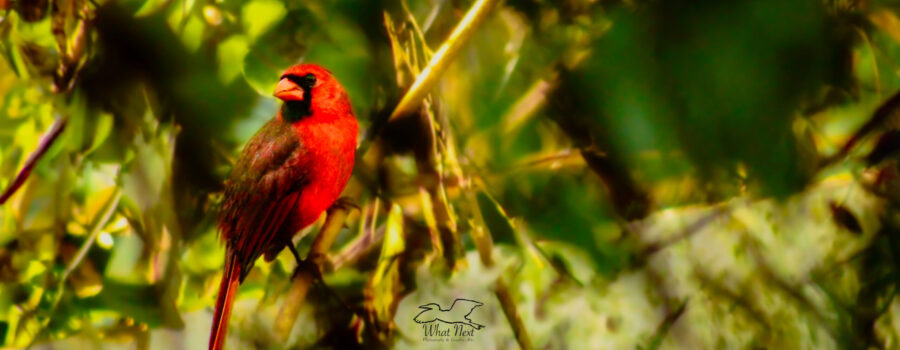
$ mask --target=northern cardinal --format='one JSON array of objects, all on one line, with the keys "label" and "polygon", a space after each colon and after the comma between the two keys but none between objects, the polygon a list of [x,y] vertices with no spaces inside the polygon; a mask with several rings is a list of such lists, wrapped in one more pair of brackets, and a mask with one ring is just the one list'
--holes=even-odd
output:
[{"label": "northern cardinal", "polygon": [[257,259],[264,253],[266,261],[271,261],[287,245],[297,257],[292,242],[293,235],[313,222],[336,201],[350,178],[354,162],[358,128],[347,94],[341,85],[326,69],[314,64],[300,64],[287,69],[281,77],[273,95],[284,102],[277,115],[263,126],[247,143],[226,184],[224,203],[218,218],[218,225],[226,245],[224,271],[216,304],[209,344],[209,349],[223,349],[228,321],[235,293]]}]

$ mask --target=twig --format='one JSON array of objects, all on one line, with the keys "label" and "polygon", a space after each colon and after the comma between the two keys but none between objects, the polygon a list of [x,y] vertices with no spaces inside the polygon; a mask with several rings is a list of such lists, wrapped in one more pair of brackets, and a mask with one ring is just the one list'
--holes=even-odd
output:
[{"label": "twig", "polygon": [[[409,23],[413,26],[413,31],[419,39],[422,44],[422,49],[423,53],[426,58],[430,57],[434,54],[427,45],[425,39],[424,32],[422,31],[409,8],[406,0],[402,0],[401,3],[403,9],[407,16]],[[415,42],[412,39],[411,42]]]},{"label": "twig", "polygon": [[[435,251],[441,250],[447,266],[451,268],[455,266],[461,246],[461,241],[457,230],[456,215],[449,204],[444,181],[444,175],[441,169],[444,168],[443,163],[448,155],[439,148],[439,137],[434,112],[430,111],[420,116],[427,133],[427,153],[416,152],[416,161],[420,178],[425,177],[424,184],[424,189],[431,201],[430,208],[435,220],[439,235],[440,245],[434,247]],[[438,181],[426,180],[429,176]]]},{"label": "twig", "polygon": [[[360,259],[365,254],[371,251],[375,245],[381,242],[384,237],[385,227],[383,226],[371,232],[371,234],[367,233],[363,233],[351,242],[346,245],[340,252],[332,256],[331,259],[334,270],[338,270],[345,266],[353,263]],[[363,232],[370,232],[368,229]]]},{"label": "twig", "polygon": [[[275,333],[282,341],[287,339],[296,321],[303,303],[311,285],[317,278],[316,273],[307,269],[299,269],[295,278],[275,321]],[[348,215],[348,210],[342,207],[333,207],[328,213],[326,221],[314,241],[306,260],[314,264],[317,268],[321,269],[322,259],[330,248],[344,224],[345,220]]]},{"label": "twig", "polygon": [[495,292],[507,319],[510,323],[518,343],[523,350],[528,350],[533,349],[530,339],[520,315],[510,293],[508,288],[502,278],[498,278],[495,284]]},{"label": "twig", "polygon": [[[500,302],[504,313],[516,337],[516,340],[522,350],[529,350],[533,348],[530,338],[515,304],[508,287],[501,276],[496,280],[494,289],[497,297]],[[486,267],[494,266],[494,262],[492,257],[493,243],[491,235],[478,228],[486,227],[482,216],[480,210],[473,210],[473,215],[477,224],[476,229],[472,230],[470,234],[478,252],[483,265]],[[473,194],[469,193],[467,198],[471,207],[479,208]]]},{"label": "twig", "polygon": [[419,186],[419,196],[422,207],[422,212],[429,234],[434,254],[439,257],[443,256],[444,247],[441,240],[441,236],[436,217],[431,196],[426,188]]},{"label": "twig", "polygon": [[873,66],[873,78],[874,78],[876,94],[879,100],[883,99],[882,92],[882,86],[880,77],[878,64],[875,53],[875,49],[865,32],[858,26],[853,26],[853,28],[856,32],[863,40],[868,48],[871,54],[871,63]]},{"label": "twig", "polygon": [[478,0],[467,12],[446,41],[442,45],[430,60],[428,64],[417,77],[414,83],[398,104],[391,115],[390,120],[413,111],[428,93],[459,52],[462,47],[468,40],[498,2],[498,0]]},{"label": "twig", "polygon": [[120,188],[116,186],[110,200],[104,205],[101,216],[95,221],[87,239],[79,249],[71,262],[62,275],[61,282],[64,282],[74,269],[78,267],[95,241],[97,237],[111,217],[115,210],[121,197],[122,192]]},{"label": "twig", "polygon": [[649,243],[643,248],[639,256],[647,256],[652,255],[672,245],[682,241],[698,233],[716,220],[731,212],[731,210],[727,205],[712,209],[714,210],[701,217],[689,225],[681,232],[675,236]]},{"label": "twig", "polygon": [[835,155],[824,161],[826,165],[843,158],[848,155],[855,145],[871,133],[880,128],[899,113],[900,109],[900,92],[897,92],[880,105],[873,114],[871,118],[864,124],[853,135]]},{"label": "twig", "polygon": [[58,292],[55,297],[47,317],[47,321],[44,322],[40,331],[26,348],[33,346],[38,339],[40,334],[46,330],[46,326],[52,318],[65,291],[64,287],[66,281],[70,275],[81,263],[96,240],[103,227],[105,227],[118,205],[122,193],[121,189],[117,186],[110,198],[104,205],[94,221],[88,236],[65,269],[59,279],[57,288]]},{"label": "twig", "polygon": [[659,349],[663,340],[675,322],[677,322],[683,314],[686,309],[687,303],[687,299],[675,310],[667,314],[667,315],[659,326],[655,335],[651,340],[647,348],[649,350],[654,350]]},{"label": "twig", "polygon": [[539,111],[547,102],[547,94],[557,85],[556,74],[554,71],[551,78],[538,80],[517,100],[501,119],[503,131],[508,134],[512,134]]},{"label": "twig", "polygon": [[9,186],[0,196],[0,205],[4,204],[25,182],[36,164],[54,143],[65,128],[67,124],[67,117],[62,117],[54,122],[49,131],[40,141],[36,150],[30,154],[23,167]]},{"label": "twig", "polygon": [[353,262],[370,249],[376,242],[380,242],[384,234],[384,227],[378,230],[374,228],[377,217],[379,208],[379,197],[375,197],[374,203],[365,207],[360,211],[358,236],[347,244],[337,253],[331,256],[331,261],[335,270],[339,269],[346,264]]}]

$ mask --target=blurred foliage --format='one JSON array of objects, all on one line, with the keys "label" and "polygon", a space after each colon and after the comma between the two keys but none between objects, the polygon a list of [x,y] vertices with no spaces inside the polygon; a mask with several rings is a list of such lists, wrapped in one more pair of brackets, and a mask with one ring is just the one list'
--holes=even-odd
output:
[{"label": "blurred foliage", "polygon": [[[884,0],[593,1],[489,0],[488,16],[449,58],[436,54],[476,1],[429,0],[300,2],[279,1],[49,0],[0,2],[0,189],[20,187],[0,208],[0,345],[15,348],[205,348],[224,255],[214,226],[223,183],[243,144],[279,107],[270,94],[282,70],[297,62],[318,62],[331,70],[347,89],[363,131],[354,177],[344,194],[356,202],[322,264],[323,278],[298,295],[294,259],[287,252],[270,264],[259,262],[239,290],[230,325],[229,348],[455,348],[462,344],[425,342],[414,318],[420,305],[466,298],[485,303],[472,314],[484,325],[465,345],[480,348],[900,348],[900,242],[900,195],[896,108],[900,95],[900,3]],[[434,61],[451,63],[413,112],[388,120],[398,102]],[[313,250],[315,233],[295,243],[304,255]]]}]

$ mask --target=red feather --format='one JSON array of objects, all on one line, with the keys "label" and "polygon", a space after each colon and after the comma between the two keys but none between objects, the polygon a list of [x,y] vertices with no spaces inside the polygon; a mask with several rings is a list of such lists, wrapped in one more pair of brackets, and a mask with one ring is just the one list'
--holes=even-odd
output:
[{"label": "red feather", "polygon": [[210,336],[209,345],[211,349],[220,349],[224,347],[227,327],[227,320],[229,319],[234,297],[240,283],[240,265],[236,263],[237,261],[233,256],[226,258],[225,272],[222,279],[213,319],[212,330]]},{"label": "red feather", "polygon": [[285,102],[278,114],[258,131],[246,145],[227,183],[223,205],[218,219],[219,227],[226,244],[226,262],[216,306],[210,340],[210,349],[223,349],[231,307],[237,288],[252,268],[255,261],[265,252],[266,260],[272,260],[287,244],[291,244],[293,235],[316,220],[338,197],[349,180],[353,167],[358,129],[346,92],[328,71],[316,65],[305,64],[292,67],[286,71],[274,94]]}]

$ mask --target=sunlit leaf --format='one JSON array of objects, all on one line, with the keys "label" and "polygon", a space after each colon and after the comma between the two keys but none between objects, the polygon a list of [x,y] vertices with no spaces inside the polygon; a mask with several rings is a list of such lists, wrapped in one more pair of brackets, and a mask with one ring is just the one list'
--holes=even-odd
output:
[{"label": "sunlit leaf", "polygon": [[[150,15],[159,11],[163,9],[165,5],[169,4],[171,1],[163,0],[145,0],[141,6],[134,15],[136,17],[142,17]],[[180,7],[180,1],[179,4]]]},{"label": "sunlit leaf", "polygon": [[84,224],[93,224],[101,213],[101,211],[109,201],[119,190],[115,186],[109,186],[93,193],[86,201],[84,215]]},{"label": "sunlit leaf", "polygon": [[168,8],[168,13],[167,22],[171,29],[176,33],[181,33],[186,20],[191,15],[195,0],[182,0],[174,4]]},{"label": "sunlit leaf", "polygon": [[241,11],[244,29],[250,40],[254,40],[276,24],[286,15],[287,11],[283,3],[279,1],[271,0],[254,0],[244,5]]},{"label": "sunlit leaf", "polygon": [[893,11],[886,9],[875,11],[869,14],[870,21],[891,37],[894,41],[900,42],[900,20]]},{"label": "sunlit leaf", "polygon": [[89,153],[95,150],[106,141],[111,132],[113,128],[113,116],[108,114],[101,114],[96,116],[96,127],[94,131],[90,146],[86,152]]},{"label": "sunlit leaf", "polygon": [[201,46],[205,27],[205,23],[200,16],[190,16],[188,19],[180,36],[182,42],[189,51],[195,51]]},{"label": "sunlit leaf", "polygon": [[217,55],[219,66],[219,79],[226,84],[229,83],[243,71],[245,57],[248,51],[248,46],[246,38],[242,35],[234,35],[222,42],[217,49]]},{"label": "sunlit leaf", "polygon": [[115,238],[115,244],[113,247],[108,265],[104,273],[105,277],[119,281],[135,283],[143,281],[144,277],[140,268],[141,252],[145,244],[136,234],[129,234]]},{"label": "sunlit leaf", "polygon": [[403,213],[400,205],[394,204],[391,208],[387,221],[385,236],[382,244],[382,248],[377,267],[368,284],[366,293],[370,308],[379,323],[389,323],[393,318],[393,314],[397,307],[398,297],[397,293],[401,289],[399,271],[399,262],[400,254],[406,249],[403,225]]}]

